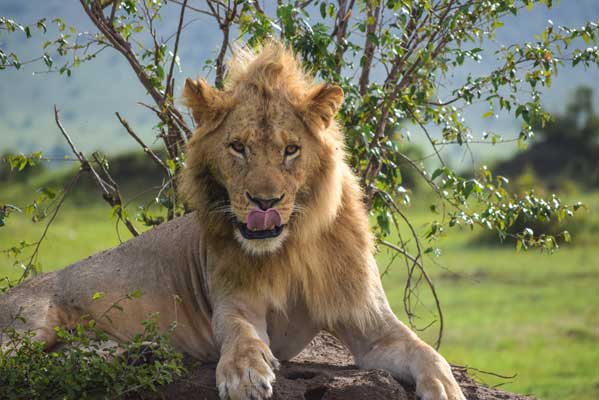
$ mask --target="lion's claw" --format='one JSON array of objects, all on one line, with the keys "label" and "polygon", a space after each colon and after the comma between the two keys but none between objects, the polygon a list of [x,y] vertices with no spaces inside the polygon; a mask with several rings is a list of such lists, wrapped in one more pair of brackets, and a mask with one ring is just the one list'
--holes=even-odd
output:
[{"label": "lion's claw", "polygon": [[438,361],[427,371],[417,379],[416,386],[416,392],[420,400],[466,400],[462,390],[453,376],[450,366],[449,366],[444,359]]},{"label": "lion's claw", "polygon": [[275,379],[274,369],[278,368],[279,363],[265,344],[259,341],[253,341],[240,346],[236,346],[235,350],[222,356],[217,366],[216,377],[219,395],[222,400],[261,400],[270,398],[273,393],[272,385]]}]

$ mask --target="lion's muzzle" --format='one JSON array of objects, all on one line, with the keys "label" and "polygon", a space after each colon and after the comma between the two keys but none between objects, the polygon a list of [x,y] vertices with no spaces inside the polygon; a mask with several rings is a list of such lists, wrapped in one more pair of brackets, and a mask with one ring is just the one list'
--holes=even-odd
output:
[{"label": "lion's muzzle", "polygon": [[247,217],[247,224],[239,224],[240,231],[243,237],[247,239],[262,239],[276,237],[280,235],[284,227],[280,213],[275,208],[270,208],[266,210],[254,210],[249,213]]}]

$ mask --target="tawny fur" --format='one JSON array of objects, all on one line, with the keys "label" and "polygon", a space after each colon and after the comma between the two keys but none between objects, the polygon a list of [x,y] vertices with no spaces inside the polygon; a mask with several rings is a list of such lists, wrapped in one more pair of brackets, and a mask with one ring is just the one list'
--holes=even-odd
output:
[{"label": "tawny fur", "polygon": [[[295,56],[278,43],[272,43],[256,54],[241,49],[229,64],[229,73],[223,92],[210,88],[203,82],[188,81],[182,94],[200,126],[186,147],[186,166],[180,178],[180,190],[191,207],[198,211],[201,222],[210,228],[209,234],[227,250],[221,253],[227,259],[217,273],[221,282],[231,289],[265,294],[273,306],[283,310],[290,296],[300,295],[307,300],[310,311],[328,326],[332,326],[339,316],[350,317],[362,327],[367,322],[372,311],[367,305],[376,305],[370,282],[376,279],[376,269],[371,265],[372,241],[361,191],[347,164],[342,133],[334,117],[343,99],[343,93],[338,87],[313,83],[301,68]],[[227,243],[236,232],[227,213],[212,212],[216,208],[230,203],[232,213],[242,222],[252,207],[244,194],[252,189],[265,191],[269,194],[285,193],[285,202],[277,207],[288,224],[288,234],[274,254],[248,256],[248,249]],[[247,162],[241,162],[227,153],[227,146],[235,137],[267,147],[266,151],[256,150],[255,158]],[[287,166],[279,155],[289,140],[301,146],[300,159]],[[261,174],[247,173],[253,168],[261,168]],[[272,187],[264,188],[265,182]]]},{"label": "tawny fur", "polygon": [[[20,330],[32,329],[48,348],[57,342],[54,325],[72,326],[83,317],[97,319],[99,327],[118,340],[126,340],[141,330],[141,320],[158,311],[163,329],[174,320],[178,323],[171,340],[177,348],[203,361],[217,361],[216,380],[221,398],[234,400],[265,399],[271,396],[277,359],[287,360],[299,353],[319,330],[326,329],[337,335],[351,350],[360,368],[384,368],[399,378],[415,383],[418,395],[424,400],[465,400],[447,362],[396,318],[385,297],[373,255],[373,242],[359,184],[347,163],[342,132],[334,118],[343,100],[343,91],[337,86],[314,83],[294,55],[274,41],[256,53],[239,50],[230,63],[224,90],[213,89],[204,80],[187,80],[182,94],[198,126],[185,150],[186,165],[179,178],[180,193],[195,212],[155,228],[115,248],[90,257],[62,270],[36,277],[0,297],[0,328],[11,325]],[[248,196],[281,199],[275,206],[286,228],[277,238],[249,240],[240,235],[237,224],[247,222],[248,214],[257,208]],[[102,317],[109,306],[134,290],[142,290],[142,299],[121,301],[122,312],[112,312],[109,321]],[[286,147],[297,146],[299,151],[288,157]],[[94,292],[105,292],[103,299],[91,300]],[[19,313],[25,320],[13,318]],[[243,151],[234,150],[243,144]]]}]

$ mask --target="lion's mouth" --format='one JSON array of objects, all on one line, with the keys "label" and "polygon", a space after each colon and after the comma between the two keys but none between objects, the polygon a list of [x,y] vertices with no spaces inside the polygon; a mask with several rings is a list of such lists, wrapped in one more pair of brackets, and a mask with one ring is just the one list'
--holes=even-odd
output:
[{"label": "lion's mouth", "polygon": [[239,226],[240,231],[243,237],[247,239],[263,239],[276,237],[280,235],[283,230],[284,226],[282,223],[282,219],[278,211],[272,207],[268,209],[252,210],[247,217],[247,223],[240,223]]},{"label": "lion's mouth", "polygon": [[239,230],[243,237],[249,240],[260,239],[273,238],[279,236],[282,232],[285,226],[283,225],[276,226],[272,229],[258,230],[253,230],[249,229],[247,224],[240,223],[238,224]]}]

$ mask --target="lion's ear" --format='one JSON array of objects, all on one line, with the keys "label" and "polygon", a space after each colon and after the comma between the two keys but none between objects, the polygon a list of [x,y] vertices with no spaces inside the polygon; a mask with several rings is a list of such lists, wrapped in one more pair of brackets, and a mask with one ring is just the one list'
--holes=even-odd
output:
[{"label": "lion's ear", "polygon": [[197,125],[205,130],[213,129],[220,124],[230,107],[225,93],[217,89],[212,87],[203,79],[194,80],[187,77],[182,94],[184,104],[190,108],[193,118]]},{"label": "lion's ear", "polygon": [[332,121],[342,104],[344,97],[343,90],[339,86],[327,84],[320,84],[307,95],[303,105],[303,111],[304,121],[310,126],[318,130],[325,129],[329,127]]}]

